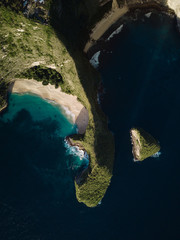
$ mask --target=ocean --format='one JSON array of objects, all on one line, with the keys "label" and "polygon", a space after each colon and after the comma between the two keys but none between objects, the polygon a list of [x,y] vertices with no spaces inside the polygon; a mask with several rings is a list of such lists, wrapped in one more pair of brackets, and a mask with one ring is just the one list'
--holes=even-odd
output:
[{"label": "ocean", "polygon": [[[47,102],[36,96],[27,94],[23,95],[13,94],[9,96],[9,107],[0,117],[0,144],[1,148],[0,165],[0,240],[79,240],[83,239],[90,240],[160,240],[180,240],[180,176],[179,172],[180,166],[179,156],[180,116],[180,35],[175,26],[174,20],[164,15],[153,14],[148,18],[144,16],[137,20],[124,23],[120,33],[109,40],[100,54],[98,68],[102,76],[104,88],[104,93],[101,99],[101,106],[108,118],[109,128],[113,133],[115,138],[115,162],[112,181],[101,204],[94,208],[89,208],[77,202],[75,195],[74,182],[74,177],[81,168],[87,165],[87,161],[72,153],[65,146],[64,137],[76,132],[76,128],[57,105]],[[143,128],[159,140],[161,147],[161,155],[157,158],[149,158],[141,162],[133,162],[129,132],[130,128],[138,126]]]}]

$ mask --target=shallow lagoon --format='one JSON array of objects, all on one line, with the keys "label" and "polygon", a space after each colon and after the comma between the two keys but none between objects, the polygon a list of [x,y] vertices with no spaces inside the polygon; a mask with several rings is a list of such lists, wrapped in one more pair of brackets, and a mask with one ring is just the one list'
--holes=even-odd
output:
[{"label": "shallow lagoon", "polygon": [[[155,240],[164,239],[179,240],[180,236],[179,220],[180,210],[180,179],[179,142],[180,130],[179,126],[180,118],[180,97],[179,93],[180,65],[180,37],[172,21],[165,17],[160,17],[152,15],[149,19],[145,18],[142,20],[125,24],[120,34],[113,37],[100,56],[100,69],[106,91],[102,102],[102,106],[109,119],[109,126],[115,137],[116,143],[116,152],[114,172],[114,177],[105,197],[98,207],[90,209],[75,200],[74,177],[80,159],[66,153],[63,137],[76,131],[74,127],[61,113],[58,108],[34,96],[26,95],[22,96],[12,95],[8,110],[0,119],[0,144],[1,148],[0,167],[0,209],[1,225],[0,236],[1,240],[13,239],[17,240],[21,239],[42,240],[76,239],[131,240]],[[132,157],[129,130],[133,126],[140,126],[147,130],[160,140],[162,155],[158,158],[150,158],[141,163],[134,163]]]}]

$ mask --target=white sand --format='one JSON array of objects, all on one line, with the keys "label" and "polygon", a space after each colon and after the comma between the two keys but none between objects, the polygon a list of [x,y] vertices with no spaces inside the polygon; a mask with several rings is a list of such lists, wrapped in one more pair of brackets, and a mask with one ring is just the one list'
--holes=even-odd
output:
[{"label": "white sand", "polygon": [[64,109],[64,113],[71,116],[71,119],[73,123],[77,124],[79,133],[82,134],[84,133],[87,127],[89,119],[89,117],[87,109],[78,101],[76,96],[70,95],[63,92],[62,92],[60,87],[56,89],[53,85],[50,85],[50,84],[46,86],[42,85],[42,83],[35,80],[23,79],[17,79],[11,89],[12,93],[31,93],[36,94],[45,99],[55,102],[61,106],[61,109]]}]

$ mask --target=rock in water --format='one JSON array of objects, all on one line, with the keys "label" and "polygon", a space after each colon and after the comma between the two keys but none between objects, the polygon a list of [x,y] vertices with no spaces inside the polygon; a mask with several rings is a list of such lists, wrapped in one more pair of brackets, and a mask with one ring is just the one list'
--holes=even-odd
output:
[{"label": "rock in water", "polygon": [[130,131],[131,138],[132,142],[132,152],[134,157],[134,161],[141,161],[151,156],[156,153],[160,150],[160,146],[157,140],[147,132],[140,128],[132,128]]}]

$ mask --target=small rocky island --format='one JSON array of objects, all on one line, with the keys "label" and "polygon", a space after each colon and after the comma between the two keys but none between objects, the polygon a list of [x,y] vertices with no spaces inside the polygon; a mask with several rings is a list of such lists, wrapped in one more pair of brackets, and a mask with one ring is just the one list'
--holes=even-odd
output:
[{"label": "small rocky island", "polygon": [[132,142],[132,152],[134,157],[134,161],[142,161],[147,158],[153,155],[159,151],[160,150],[160,146],[157,140],[152,136],[144,130],[140,128],[132,128],[130,131],[131,138]]}]

